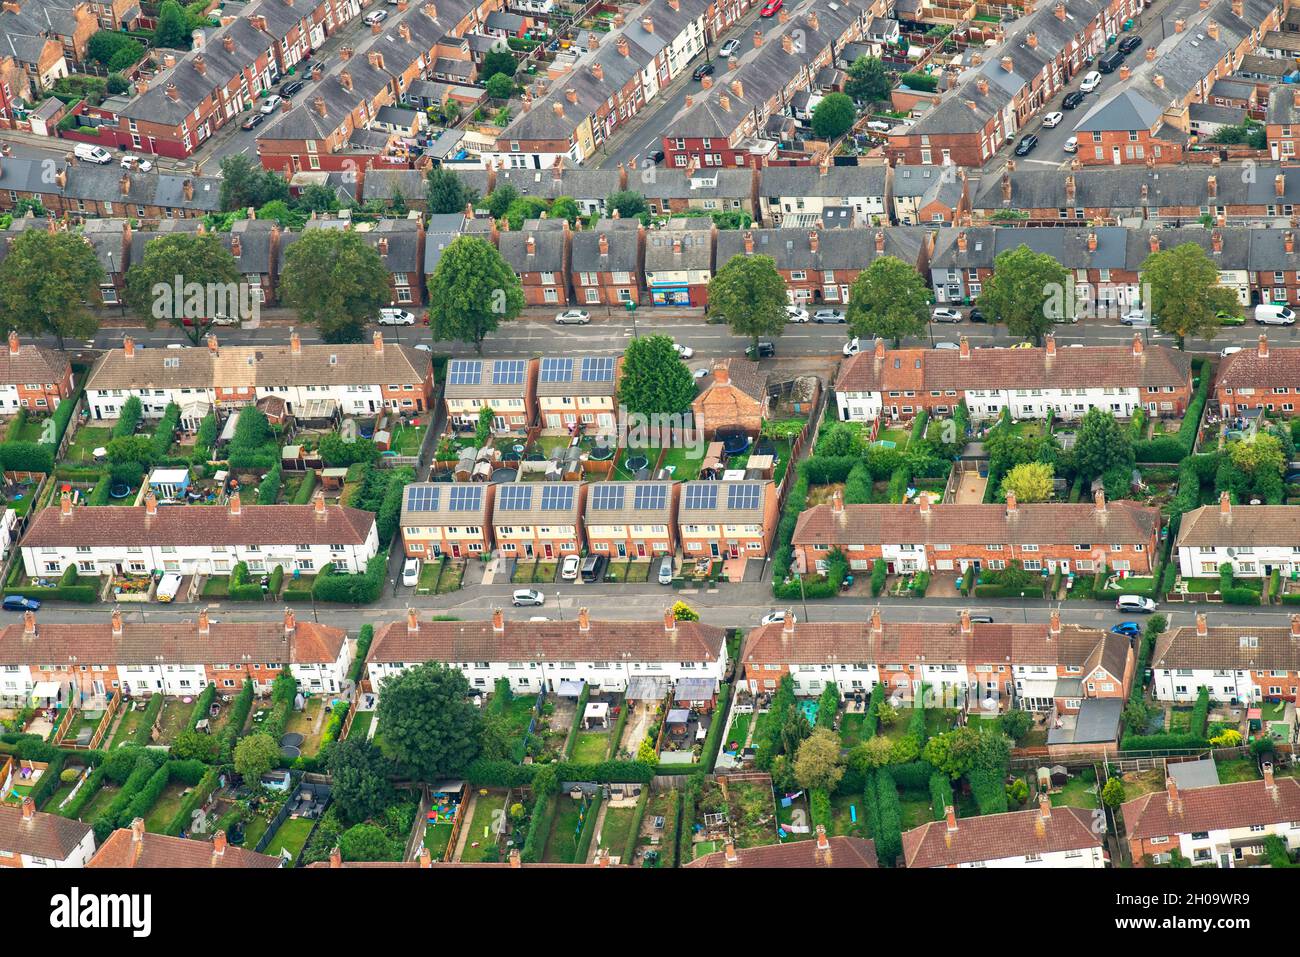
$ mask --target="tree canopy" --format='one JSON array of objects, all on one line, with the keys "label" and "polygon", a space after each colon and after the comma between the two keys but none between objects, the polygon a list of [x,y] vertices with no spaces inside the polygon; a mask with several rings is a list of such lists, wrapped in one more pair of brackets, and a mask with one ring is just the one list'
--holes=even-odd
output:
[{"label": "tree canopy", "polygon": [[1241,311],[1235,292],[1218,284],[1219,267],[1198,243],[1188,242],[1167,250],[1162,250],[1148,255],[1141,268],[1142,284],[1149,292],[1148,306],[1154,323],[1161,331],[1177,337],[1179,349],[1184,347],[1187,336],[1210,339],[1217,334],[1219,325],[1217,313],[1221,311],[1236,315]]},{"label": "tree canopy", "polygon": [[876,258],[853,281],[846,316],[850,335],[864,340],[878,337],[891,340],[896,348],[904,337],[924,334],[929,317],[930,291],[923,278],[914,267],[893,256],[884,255]]},{"label": "tree canopy", "polygon": [[377,251],[353,231],[309,230],[287,249],[281,274],[281,297],[286,304],[298,310],[302,320],[316,325],[325,342],[362,342],[365,323],[375,320],[390,296],[390,276]]},{"label": "tree canopy", "polygon": [[783,334],[787,318],[788,297],[785,283],[771,256],[738,254],[717,270],[708,287],[708,312],[711,317],[722,317],[736,335],[748,337],[756,348],[760,338],[766,336],[775,337]]},{"label": "tree canopy", "polygon": [[[985,283],[977,301],[978,307],[987,315],[1005,323],[1011,334],[1040,341],[1043,334],[1050,330],[1056,318],[1068,318],[1072,313],[1071,279],[1067,270],[1057,260],[1046,254],[1034,252],[1024,245],[997,255],[993,273]],[[1053,315],[1054,310],[1063,312],[1059,317]]]},{"label": "tree canopy", "polygon": [[388,779],[391,769],[390,764],[374,744],[362,738],[353,737],[330,744],[326,762],[333,784],[333,799],[344,820],[349,823],[357,823],[380,815],[395,799],[395,793]]},{"label": "tree canopy", "polygon": [[1130,471],[1134,462],[1130,431],[1121,427],[1112,413],[1098,408],[1092,408],[1084,416],[1080,423],[1073,452],[1076,470],[1089,480],[1096,478],[1114,469],[1122,468]]},{"label": "tree canopy", "polygon": [[470,700],[468,681],[460,670],[442,668],[430,661],[385,678],[380,685],[378,720],[383,729],[382,750],[385,756],[397,763],[402,771],[422,782],[460,774],[478,753],[481,713]]},{"label": "tree canopy", "polygon": [[223,211],[243,210],[249,207],[259,208],[275,200],[290,201],[288,182],[279,173],[256,166],[249,157],[240,152],[223,158],[220,165],[221,173],[220,204]]},{"label": "tree canopy", "polygon": [[1003,479],[1002,490],[1004,498],[1008,492],[1014,493],[1018,502],[1045,502],[1050,498],[1053,490],[1053,468],[1051,464],[1039,462],[1027,462],[1013,467]]},{"label": "tree canopy", "polygon": [[426,190],[428,211],[433,214],[462,213],[467,205],[478,200],[475,191],[466,185],[455,171],[440,167],[431,167],[426,175]]},{"label": "tree canopy", "polygon": [[[153,328],[160,319],[182,330],[192,343],[198,343],[214,317],[210,312],[223,311],[232,318],[245,319],[249,317],[238,315],[239,296],[232,303],[223,291],[220,297],[225,306],[216,305],[216,290],[235,290],[242,279],[236,260],[217,235],[210,233],[173,233],[155,239],[145,245],[143,258],[126,271],[126,301],[148,328]],[[193,299],[187,289],[202,294]]]},{"label": "tree canopy", "polygon": [[94,250],[80,235],[62,231],[51,233],[44,229],[31,228],[20,233],[0,266],[0,304],[11,327],[34,336],[53,335],[62,347],[66,338],[88,339],[99,329],[99,322],[85,304],[95,301],[104,275]]},{"label": "tree canopy", "polygon": [[697,392],[693,376],[676,353],[671,337],[664,335],[642,336],[631,341],[626,349],[619,389],[619,402],[630,412],[649,416],[656,413],[682,413],[688,411]]},{"label": "tree canopy", "polygon": [[892,79],[880,58],[864,55],[858,57],[850,66],[847,72],[848,77],[845,86],[845,92],[854,99],[872,102],[884,100],[888,97],[893,84]]},{"label": "tree canopy", "polygon": [[477,353],[482,354],[482,340],[502,323],[514,320],[524,306],[524,297],[518,278],[494,246],[480,237],[463,235],[453,240],[443,251],[435,272],[428,280],[430,323],[434,339],[459,341],[473,344]]},{"label": "tree canopy", "polygon": [[829,93],[814,108],[811,122],[814,133],[822,139],[835,140],[851,129],[857,112],[852,99],[843,93]]}]

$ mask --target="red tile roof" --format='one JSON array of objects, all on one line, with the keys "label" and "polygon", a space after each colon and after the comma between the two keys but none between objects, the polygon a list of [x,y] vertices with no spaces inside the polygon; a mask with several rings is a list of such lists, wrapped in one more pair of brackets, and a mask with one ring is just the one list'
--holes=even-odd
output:
[{"label": "red tile roof", "polygon": [[1274,788],[1269,789],[1263,780],[1250,781],[1191,789],[1178,789],[1176,802],[1170,802],[1168,791],[1153,792],[1125,803],[1121,809],[1128,836],[1134,839],[1171,836],[1186,833],[1300,821],[1300,781],[1288,777],[1276,779]]},{"label": "red tile roof", "polygon": [[824,849],[819,848],[816,840],[797,841],[784,844],[775,844],[734,850],[734,860],[729,860],[727,850],[717,851],[700,857],[688,863],[686,867],[717,868],[877,868],[878,864],[873,841],[847,836],[835,836],[827,839],[829,845]]},{"label": "red tile roof", "polygon": [[143,821],[138,818],[131,828],[119,828],[112,833],[96,853],[87,866],[93,868],[278,868],[282,866],[282,859],[225,844],[223,831],[218,833],[223,850],[217,851],[217,842],[200,841],[151,833],[144,830]]},{"label": "red tile roof", "polygon": [[90,825],[53,814],[36,811],[24,819],[22,808],[9,805],[0,805],[0,852],[37,857],[49,860],[65,861],[91,830]]},{"label": "red tile roof", "polygon": [[1230,388],[1235,391],[1245,387],[1260,390],[1270,390],[1275,387],[1294,388],[1300,380],[1300,348],[1282,348],[1270,344],[1266,358],[1258,355],[1258,347],[1247,347],[1227,357],[1219,368],[1215,385],[1216,389]]},{"label": "red tile roof", "polygon": [[1026,855],[1086,850],[1102,847],[1101,836],[1093,831],[1092,811],[1071,807],[1053,807],[1045,820],[1039,807],[1022,811],[960,819],[955,830],[950,830],[947,821],[930,822],[903,834],[903,850],[907,868],[945,867]]}]

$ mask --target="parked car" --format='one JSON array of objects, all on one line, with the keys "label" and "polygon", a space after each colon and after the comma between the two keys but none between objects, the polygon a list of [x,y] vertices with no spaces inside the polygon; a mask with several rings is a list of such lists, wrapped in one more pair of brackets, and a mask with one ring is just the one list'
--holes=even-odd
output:
[{"label": "parked car", "polygon": [[767,0],[760,13],[761,17],[765,18],[769,18],[775,15],[783,6],[783,0]]},{"label": "parked car", "polygon": [[304,85],[303,81],[294,79],[285,83],[280,87],[279,92],[282,97],[291,97],[302,89]]},{"label": "parked car", "polygon": [[413,587],[418,583],[420,574],[421,564],[420,559],[416,558],[408,558],[403,565],[402,580],[403,587]]},{"label": "parked car", "polygon": [[1219,326],[1237,326],[1244,325],[1245,321],[1244,315],[1230,313],[1223,311],[1217,311],[1216,316]]},{"label": "parked car", "polygon": [[740,38],[731,38],[724,42],[719,49],[719,56],[723,58],[728,58],[732,57],[740,46]]},{"label": "parked car", "polygon": [[672,555],[664,555],[660,562],[657,577],[658,583],[662,585],[670,585],[673,579],[674,565],[674,560]]},{"label": "parked car", "polygon": [[590,555],[582,560],[580,575],[583,581],[589,583],[602,581],[604,577],[604,570],[608,560],[604,555]]},{"label": "parked car", "polygon": [[415,322],[415,316],[411,312],[392,307],[381,308],[378,324],[385,325],[413,325]]},{"label": "parked car", "polygon": [[284,99],[279,94],[271,94],[265,98],[260,108],[260,113],[264,115],[272,114],[275,110],[279,108]]},{"label": "parked car", "polygon": [[1084,93],[1077,91],[1071,91],[1064,96],[1062,103],[1063,109],[1068,110],[1073,110],[1083,103],[1086,97]]},{"label": "parked car", "polygon": [[1255,307],[1255,320],[1258,324],[1271,325],[1293,325],[1296,320],[1295,312],[1288,307],[1272,304],[1262,304]]},{"label": "parked car", "polygon": [[1037,136],[1033,134],[1028,134],[1019,141],[1014,150],[1015,156],[1026,156],[1035,149],[1039,141]]},{"label": "parked car", "polygon": [[846,314],[844,310],[828,308],[816,310],[812,317],[812,321],[816,323],[846,323]]},{"label": "parked car", "polygon": [[120,164],[121,168],[129,170],[135,170],[141,172],[148,172],[153,169],[153,162],[147,159],[138,159],[134,155],[128,154],[122,157]]},{"label": "parked car", "polygon": [[1136,621],[1125,621],[1113,626],[1110,630],[1112,633],[1122,635],[1131,638],[1136,637],[1141,634],[1141,627]]},{"label": "parked car", "polygon": [[994,620],[993,616],[987,615],[971,615],[969,619],[972,623],[992,624]]},{"label": "parked car", "polygon": [[73,151],[76,158],[86,161],[101,164],[111,163],[112,156],[101,146],[89,143],[76,143]]},{"label": "parked car", "polygon": [[590,322],[590,315],[587,311],[579,309],[572,309],[559,312],[554,319],[557,324],[586,324]]},{"label": "parked car", "polygon": [[777,623],[783,623],[787,614],[782,610],[774,610],[763,616],[760,623],[762,625],[767,625]]},{"label": "parked car", "polygon": [[773,340],[762,339],[757,343],[757,348],[750,346],[746,348],[746,354],[748,358],[757,359],[772,357],[775,355],[775,346]]},{"label": "parked car", "polygon": [[173,601],[180,589],[182,582],[182,576],[178,574],[164,574],[156,588],[155,597],[158,602],[168,603]]},{"label": "parked car", "polygon": [[1141,46],[1143,41],[1141,36],[1136,34],[1130,34],[1119,41],[1117,46],[1118,50],[1126,55]]},{"label": "parked car", "polygon": [[1135,595],[1121,595],[1117,598],[1115,606],[1118,611],[1145,613],[1151,613],[1155,611],[1157,606],[1155,601],[1146,597]]},{"label": "parked car", "polygon": [[37,611],[41,606],[41,602],[37,599],[31,599],[18,595],[11,595],[4,598],[3,605],[4,610],[13,611]]},{"label": "parked car", "polygon": [[704,77],[713,74],[715,69],[713,62],[707,62],[697,66],[693,72],[692,77],[694,80],[699,81]]},{"label": "parked car", "polygon": [[1220,351],[1221,358],[1225,358],[1238,352],[1242,351],[1242,346],[1229,346]]},{"label": "parked car", "polygon": [[666,156],[662,149],[657,149],[648,153],[648,157],[656,164],[662,162]]},{"label": "parked car", "polygon": [[1077,153],[1078,147],[1078,140],[1077,136],[1072,136],[1067,139],[1063,145],[1063,151],[1070,154]]},{"label": "parked car", "polygon": [[971,323],[987,323],[987,319],[980,309],[976,308],[972,308],[968,314],[968,318]]},{"label": "parked car", "polygon": [[512,602],[513,607],[536,606],[543,606],[545,601],[545,596],[540,590],[532,589],[521,589],[513,591]]},{"label": "parked car", "polygon": [[842,352],[845,357],[850,357],[859,353],[860,349],[860,343],[858,338],[854,337],[847,342],[843,347]]},{"label": "parked car", "polygon": [[241,124],[241,129],[248,131],[254,129],[262,123],[265,119],[265,113],[257,112],[249,115]]},{"label": "parked car", "polygon": [[690,347],[678,343],[674,343],[674,349],[682,359],[691,359],[694,355],[694,350]]},{"label": "parked car", "polygon": [[786,307],[787,321],[791,322],[802,323],[808,322],[810,318],[807,310],[797,306],[790,305]]},{"label": "parked car", "polygon": [[948,323],[957,323],[962,321],[962,315],[960,311],[954,308],[946,307],[937,307],[932,310],[931,320],[935,322]]},{"label": "parked car", "polygon": [[1102,79],[1101,73],[1097,71],[1090,71],[1084,78],[1080,85],[1080,91],[1084,93],[1090,93],[1096,90],[1100,86]]},{"label": "parked car", "polygon": [[574,553],[565,557],[562,563],[561,570],[561,580],[570,581],[576,580],[578,574],[581,561],[580,557]]},{"label": "parked car", "polygon": [[941,341],[934,344],[934,349],[939,350],[959,350],[960,348],[959,343]]},{"label": "parked car", "polygon": [[1062,112],[1056,111],[1047,114],[1042,121],[1045,128],[1054,128],[1061,123],[1064,117]]},{"label": "parked car", "polygon": [[1108,52],[1097,60],[1098,71],[1103,74],[1107,74],[1115,72],[1122,64],[1125,58],[1125,52],[1119,49],[1115,49]]},{"label": "parked car", "polygon": [[1145,312],[1140,309],[1136,309],[1125,313],[1119,320],[1121,324],[1133,327],[1149,327],[1151,324],[1151,319]]},{"label": "parked car", "polygon": [[372,26],[377,23],[381,23],[388,18],[388,13],[384,10],[376,10],[366,15],[363,21],[366,26]]}]

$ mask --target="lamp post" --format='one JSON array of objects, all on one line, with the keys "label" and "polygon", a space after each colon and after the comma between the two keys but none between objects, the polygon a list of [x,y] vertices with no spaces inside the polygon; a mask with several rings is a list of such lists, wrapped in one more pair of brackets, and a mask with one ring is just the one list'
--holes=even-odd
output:
[{"label": "lamp post", "polygon": [[803,573],[795,571],[795,575],[800,585],[801,601],[803,609],[805,622],[810,621],[806,600],[806,596],[802,574]]},{"label": "lamp post", "polygon": [[558,589],[555,594],[557,612],[559,616],[559,621],[564,622],[561,601],[561,594]]},{"label": "lamp post", "polygon": [[1028,623],[1027,618],[1027,608],[1026,593],[1022,590],[1020,594],[1022,601],[1022,613],[1026,624]]}]

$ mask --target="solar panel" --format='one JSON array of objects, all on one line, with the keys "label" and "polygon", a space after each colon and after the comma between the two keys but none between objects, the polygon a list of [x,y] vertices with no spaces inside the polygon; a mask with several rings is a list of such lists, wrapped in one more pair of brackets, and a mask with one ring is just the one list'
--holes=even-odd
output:
[{"label": "solar panel", "polygon": [[634,509],[661,509],[665,507],[668,488],[663,485],[637,485],[634,492]]},{"label": "solar panel", "polygon": [[716,507],[718,488],[717,484],[706,482],[688,484],[686,491],[684,507],[688,509],[711,509]]},{"label": "solar panel", "polygon": [[476,384],[481,380],[482,360],[453,360],[449,365],[448,380],[449,384],[454,385]]},{"label": "solar panel", "polygon": [[728,490],[728,507],[732,509],[754,509],[759,506],[761,489],[759,485],[749,484],[733,485]]},{"label": "solar panel", "polygon": [[507,485],[500,488],[498,498],[498,508],[505,510],[525,510],[530,509],[533,489],[531,486]]},{"label": "solar panel", "polygon": [[458,485],[450,488],[449,511],[477,511],[481,508],[482,500],[482,485]]},{"label": "solar panel", "polygon": [[524,380],[525,360],[498,360],[493,364],[492,383],[498,385],[506,385],[521,384]]},{"label": "solar panel", "polygon": [[573,486],[542,486],[541,509],[545,511],[563,510],[572,508],[575,490]]},{"label": "solar panel", "polygon": [[540,382],[566,382],[572,380],[573,358],[548,357],[541,360]]},{"label": "solar panel", "polygon": [[614,376],[615,359],[611,357],[585,357],[582,361],[580,377],[585,382],[601,382],[612,381]]},{"label": "solar panel", "polygon": [[439,507],[439,488],[425,485],[411,485],[406,488],[406,506],[408,510],[417,511],[437,511]]},{"label": "solar panel", "polygon": [[624,489],[622,485],[613,484],[609,485],[599,485],[592,486],[592,508],[598,510],[607,510],[622,509],[624,501]]}]

